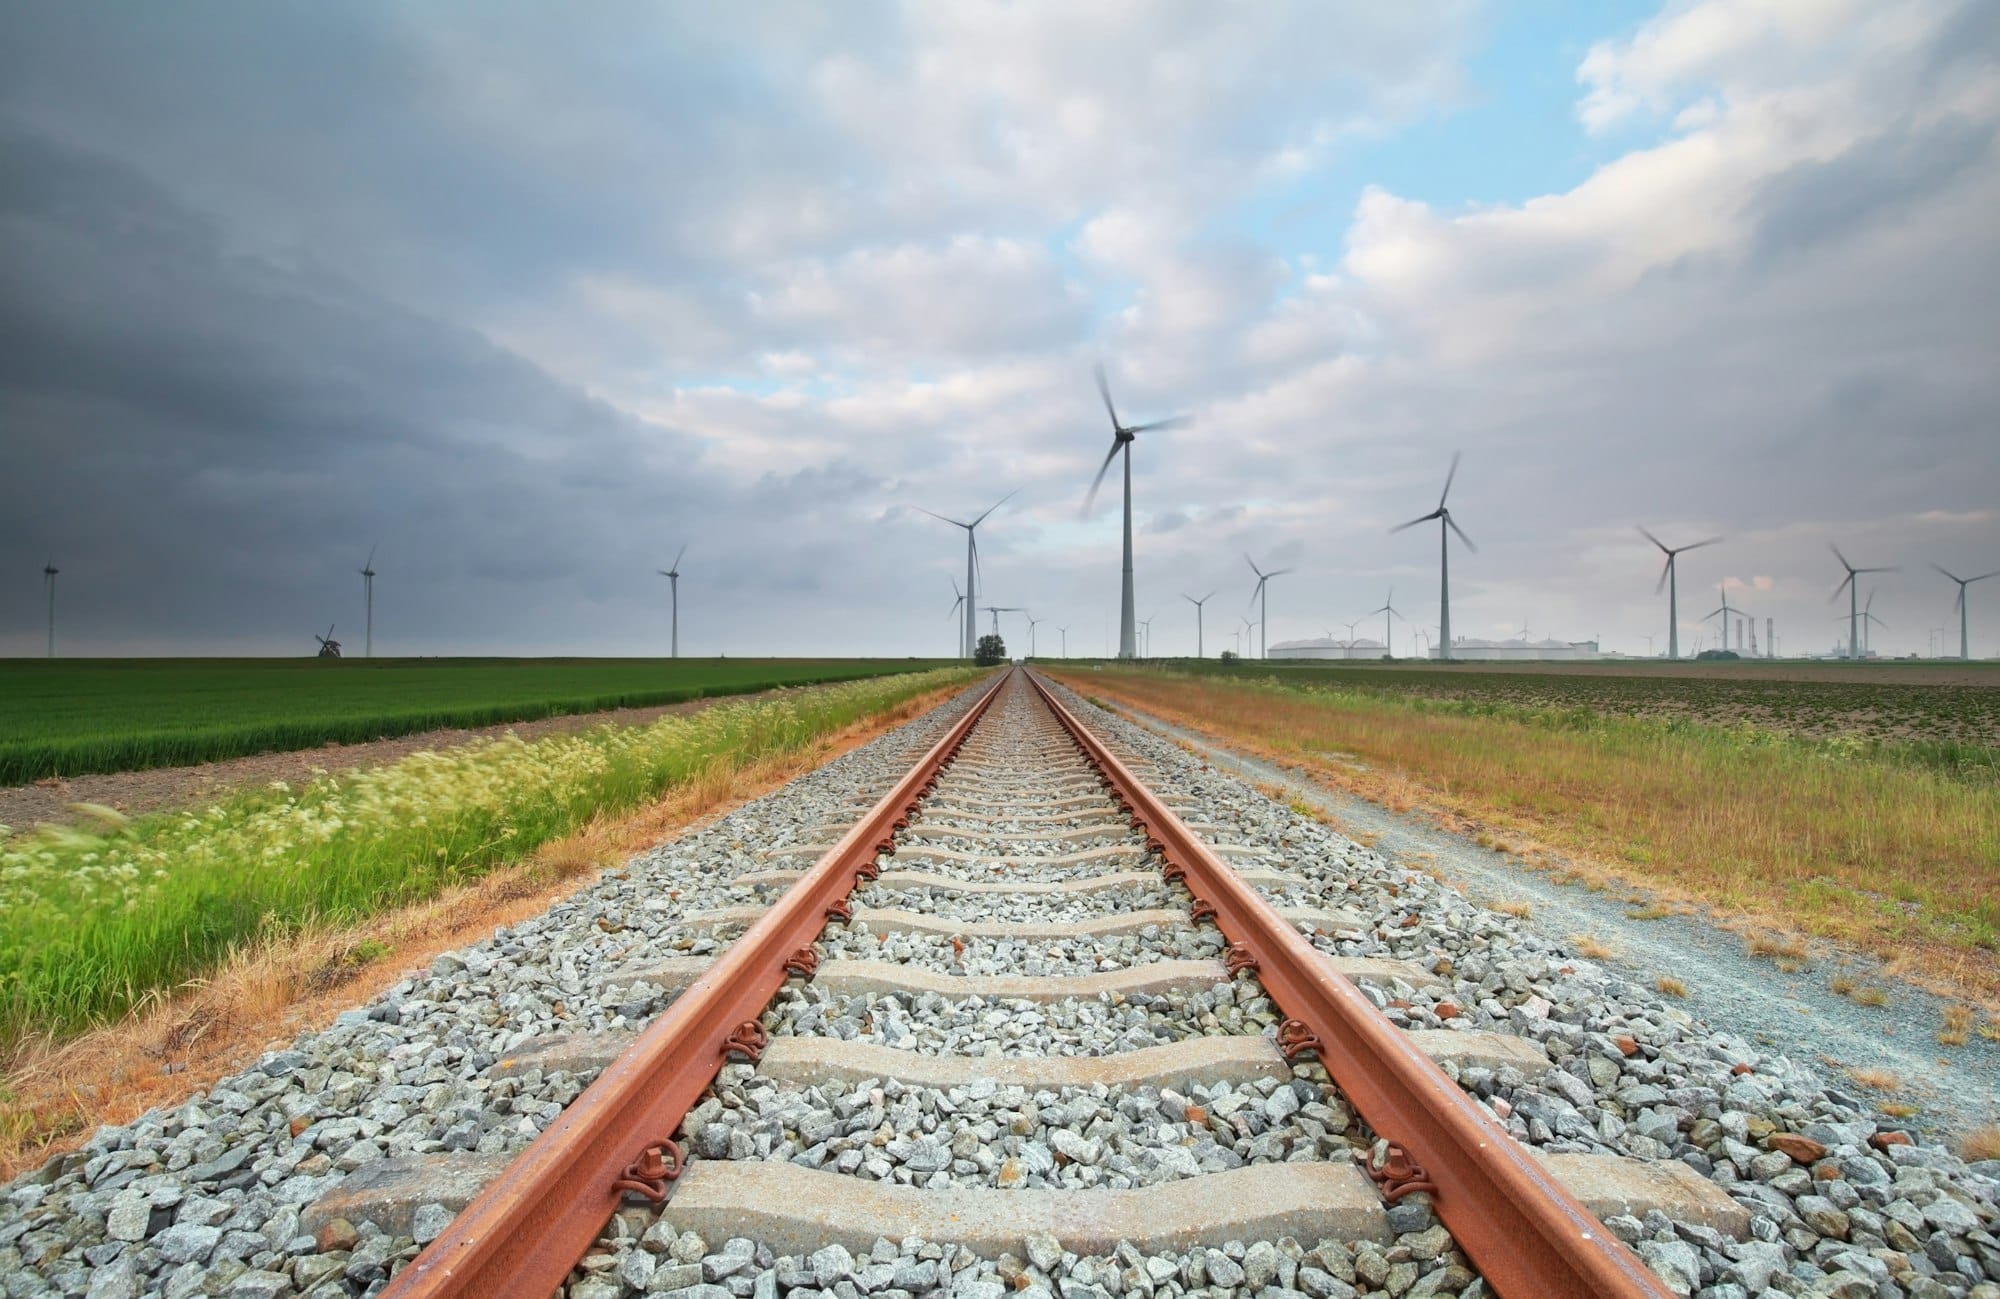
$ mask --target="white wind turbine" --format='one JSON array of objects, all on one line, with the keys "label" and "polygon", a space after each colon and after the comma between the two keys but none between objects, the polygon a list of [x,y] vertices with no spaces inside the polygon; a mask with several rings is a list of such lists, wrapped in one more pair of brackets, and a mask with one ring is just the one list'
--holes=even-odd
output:
[{"label": "white wind turbine", "polygon": [[976,541],[976,528],[990,515],[1020,490],[1016,488],[969,522],[956,519],[919,507],[920,512],[966,530],[968,544],[967,557],[966,584],[964,592],[965,606],[963,657],[970,659],[975,655],[978,638],[976,626],[976,587],[978,563]]},{"label": "white wind turbine", "polygon": [[1259,630],[1262,648],[1262,657],[1268,659],[1267,606],[1267,590],[1268,582],[1277,576],[1288,574],[1296,570],[1289,569],[1272,571],[1267,573],[1258,568],[1247,552],[1244,558],[1258,578],[1251,600],[1259,606]]},{"label": "white wind turbine", "polygon": [[43,570],[47,605],[47,657],[53,659],[56,655],[55,609],[56,579],[59,572],[51,559],[46,562]]},{"label": "white wind turbine", "polygon": [[1440,658],[1449,660],[1451,644],[1449,616],[1448,547],[1449,538],[1447,530],[1456,532],[1468,549],[1476,553],[1477,547],[1452,518],[1446,502],[1460,459],[1460,453],[1454,453],[1438,507],[1430,513],[1390,529],[1394,533],[1433,519],[1440,520],[1440,572],[1441,586],[1440,609]]},{"label": "white wind turbine", "polygon": [[1027,618],[1030,634],[1030,643],[1029,656],[1032,660],[1036,656],[1036,628],[1041,621],[1048,621],[1044,618],[1037,618],[1028,614]]},{"label": "white wind turbine", "polygon": [[365,623],[364,657],[372,658],[372,581],[377,574],[372,565],[372,559],[377,547],[371,547],[368,557],[359,573],[364,579]]},{"label": "white wind turbine", "polygon": [[1067,657],[1066,639],[1067,627],[1059,625],[1057,629],[1061,637],[1061,656],[1066,659]]},{"label": "white wind turbine", "polygon": [[1385,615],[1385,632],[1384,643],[1385,657],[1393,658],[1392,619],[1405,617],[1398,610],[1393,609],[1393,587],[1391,587],[1384,605],[1370,613],[1381,613]]},{"label": "white wind turbine", "polygon": [[[957,618],[960,610],[966,603],[968,597],[960,590],[954,578],[951,583],[956,597],[954,604],[948,612],[948,618]],[[963,632],[961,627],[960,634],[960,657],[963,657]]]},{"label": "white wind turbine", "polygon": [[1679,547],[1670,548],[1644,527],[1639,525],[1638,530],[1666,556],[1665,562],[1655,589],[1656,596],[1663,587],[1668,591],[1670,599],[1669,638],[1668,659],[1678,660],[1677,573],[1677,558],[1680,553],[1718,543],[1722,537],[1714,537]]},{"label": "white wind turbine", "polygon": [[1114,440],[1084,502],[1083,511],[1088,513],[1100,485],[1112,462],[1123,450],[1123,551],[1122,564],[1120,658],[1130,659],[1137,653],[1133,573],[1130,448],[1138,433],[1167,428],[1187,423],[1186,417],[1176,417],[1130,426],[1121,423],[1114,406],[1103,367],[1099,365],[1095,369],[1096,380],[1114,431]]},{"label": "white wind turbine", "polygon": [[1859,568],[1848,562],[1838,548],[1829,543],[1829,547],[1846,571],[1846,575],[1829,598],[1831,604],[1844,588],[1850,593],[1848,656],[1852,660],[1860,657],[1862,643],[1861,636],[1862,621],[1859,606],[1857,575],[1865,573],[1896,572],[1896,567]]},{"label": "white wind turbine", "polygon": [[1959,613],[1961,624],[1961,660],[1969,662],[1968,586],[1974,583],[2000,576],[2000,569],[1969,578],[1960,578],[1933,562],[1934,569],[1959,586],[1954,610]]},{"label": "white wind turbine", "polygon": [[1193,604],[1197,611],[1197,658],[1205,658],[1203,639],[1203,623],[1204,619],[1203,606],[1216,592],[1212,590],[1209,594],[1198,600],[1193,597],[1183,593],[1183,598]]},{"label": "white wind turbine", "polygon": [[687,547],[685,542],[668,570],[658,570],[658,574],[670,578],[671,615],[671,657],[678,659],[678,592],[679,564]]}]

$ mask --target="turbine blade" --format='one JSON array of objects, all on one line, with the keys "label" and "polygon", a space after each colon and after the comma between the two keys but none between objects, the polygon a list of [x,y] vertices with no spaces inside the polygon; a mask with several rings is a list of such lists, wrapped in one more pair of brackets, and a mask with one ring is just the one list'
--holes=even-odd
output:
[{"label": "turbine blade", "polygon": [[677,553],[676,557],[671,566],[672,570],[677,573],[678,567],[687,547],[685,542]]},{"label": "turbine blade", "polygon": [[1094,502],[1094,499],[1111,464],[1118,452],[1121,444],[1115,439],[1092,484],[1080,513],[1088,514]]},{"label": "turbine blade", "polygon": [[1678,548],[1682,551],[1690,550],[1716,544],[1725,539],[1720,536],[1714,536],[1684,547]]},{"label": "turbine blade", "polygon": [[372,561],[378,547],[375,545],[371,545],[371,549],[364,564],[364,571],[372,568]]},{"label": "turbine blade", "polygon": [[1854,580],[1854,574],[1851,570],[1848,574],[1829,597],[1829,604],[1837,599],[1838,595],[1850,585]]},{"label": "turbine blade", "polygon": [[1192,416],[1181,415],[1129,427],[1126,432],[1134,434],[1149,431],[1158,431],[1187,426],[1192,423]]},{"label": "turbine blade", "polygon": [[1442,517],[1441,509],[1393,527],[1388,531],[1392,534],[1431,520]]},{"label": "turbine blade", "polygon": [[1017,487],[978,516],[968,527],[975,527],[1008,500],[1015,496],[1022,489]]},{"label": "turbine blade", "polygon": [[1260,580],[1266,576],[1255,564],[1250,555],[1246,552],[1244,556],[1247,564],[1251,567],[1252,571],[1257,574]]},{"label": "turbine blade", "polygon": [[1298,571],[1294,569],[1284,569],[1282,570],[1277,570],[1265,575],[1267,579],[1276,577],[1276,576],[1289,574]]},{"label": "turbine blade", "polygon": [[1095,379],[1115,431],[1122,427],[1119,423],[1109,388],[1104,367],[1100,361],[1094,368]]},{"label": "turbine blade", "polygon": [[1440,497],[1439,509],[1442,510],[1454,479],[1462,453],[1454,452],[1444,487]]},{"label": "turbine blade", "polygon": [[963,528],[974,526],[929,510],[923,507],[912,507],[929,516]]},{"label": "turbine blade", "polygon": [[1964,579],[1966,584],[2000,576],[2000,570],[1996,570],[1968,579]]},{"label": "turbine blade", "polygon": [[1937,563],[1933,562],[1929,564],[1934,570],[1945,576],[1949,579],[1958,582],[1961,580]]},{"label": "turbine blade", "polygon": [[1853,566],[1847,561],[1836,545],[1829,543],[1829,548],[1843,566],[1851,571],[1853,570]]},{"label": "turbine blade", "polygon": [[1656,583],[1655,592],[1656,596],[1665,589],[1673,564],[1671,552],[1668,552],[1668,559],[1663,565],[1659,578]]},{"label": "turbine blade", "polygon": [[1635,525],[1638,531],[1663,552],[1671,553],[1668,547],[1646,528],[1639,525]]},{"label": "turbine blade", "polygon": [[1460,536],[1462,542],[1471,550],[1476,553],[1479,548],[1448,514],[1443,516],[1445,524]]}]

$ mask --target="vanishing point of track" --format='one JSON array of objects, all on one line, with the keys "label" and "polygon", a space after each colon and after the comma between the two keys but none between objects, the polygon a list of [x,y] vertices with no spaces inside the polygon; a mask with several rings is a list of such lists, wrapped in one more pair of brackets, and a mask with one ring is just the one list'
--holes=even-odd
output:
[{"label": "vanishing point of track", "polygon": [[[1336,1095],[1368,1125],[1325,1161],[1329,1175],[1363,1171],[1385,1201],[1422,1193],[1491,1289],[1506,1298],[1666,1296],[1656,1277],[1302,935],[1297,925],[1200,838],[1032,673],[1002,672],[939,741],[720,955],[389,1287],[392,1297],[547,1295],[558,1288],[624,1202],[667,1202],[688,1163],[675,1134],[727,1062],[761,1059],[770,1040],[759,1018],[789,978],[812,979],[823,964],[815,944],[829,923],[853,919],[856,884],[879,877],[905,831],[945,841],[979,838],[981,820],[1044,821],[1090,847],[1116,843],[1126,859],[1156,863],[1163,884],[1184,889],[1188,928],[1212,926],[1229,976],[1253,977],[1283,1015],[1274,1046],[1290,1061],[1319,1060]],[[1090,891],[1030,876],[1006,892],[1087,899]],[[947,922],[929,932],[1005,934],[1007,924]],[[883,909],[863,916],[925,932],[923,918]],[[1115,1192],[1085,1189],[1039,1193],[1082,1200]],[[1137,966],[1161,975],[1196,961]]]}]

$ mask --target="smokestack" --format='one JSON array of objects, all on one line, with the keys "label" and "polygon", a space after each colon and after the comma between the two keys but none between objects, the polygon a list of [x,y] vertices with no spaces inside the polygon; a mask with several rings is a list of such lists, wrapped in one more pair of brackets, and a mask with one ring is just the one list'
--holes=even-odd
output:
[{"label": "smokestack", "polygon": [[1775,647],[1776,643],[1774,631],[1774,619],[1767,617],[1766,622],[1766,657],[1775,659]]},{"label": "smokestack", "polygon": [[1758,649],[1754,616],[1747,620],[1749,639],[1749,655],[1754,658],[1758,656]]}]

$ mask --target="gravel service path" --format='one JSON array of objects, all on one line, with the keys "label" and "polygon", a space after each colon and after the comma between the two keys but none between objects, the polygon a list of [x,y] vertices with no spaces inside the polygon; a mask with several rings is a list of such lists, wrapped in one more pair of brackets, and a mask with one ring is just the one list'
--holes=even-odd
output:
[{"label": "gravel service path", "polygon": [[[1855,1092],[1848,1070],[1883,1068],[1902,1081],[1884,1100],[1905,1100],[1921,1106],[1912,1125],[1943,1138],[2000,1120],[2000,1043],[1974,1035],[1960,1046],[1945,1047],[1936,1040],[1950,1001],[1879,974],[1875,961],[1864,955],[1815,950],[1805,965],[1790,974],[1747,952],[1744,937],[1718,927],[1708,916],[1675,914],[1651,920],[1633,919],[1624,899],[1557,881],[1432,823],[1420,812],[1402,813],[1314,784],[1274,764],[1227,749],[1204,736],[1121,704],[1120,710],[1160,734],[1193,746],[1215,766],[1320,808],[1352,833],[1373,836],[1376,848],[1394,861],[1429,856],[1459,890],[1480,904],[1527,902],[1532,908],[1523,925],[1558,943],[1577,934],[1591,934],[1614,952],[1603,964],[1640,983],[1670,975],[1687,985],[1683,1006],[1707,1022],[1726,1024],[1762,1046],[1815,1069],[1828,1087]],[[1888,994],[1886,1006],[1866,1007],[1832,991],[1829,978],[1837,969]]]},{"label": "gravel service path", "polygon": [[[94,1135],[86,1146],[0,1189],[0,1289],[9,1297],[370,1295],[446,1226],[470,1186],[443,1187],[399,1216],[329,1217],[324,1210],[389,1159],[502,1159],[534,1139],[602,1066],[545,1053],[554,1045],[631,1037],[674,995],[646,969],[719,951],[731,931],[706,915],[770,895],[776,871],[802,867],[946,729],[968,696],[639,858],[552,910],[459,951],[188,1103]],[[829,927],[816,981],[786,987],[762,1019],[774,1046],[761,1065],[728,1065],[683,1126],[694,1162],[680,1188],[719,1168],[838,1180],[858,1207],[887,1195],[1151,1195],[1158,1213],[1232,1211],[1229,1193],[1181,1194],[1285,1169],[1348,1171],[1371,1137],[1313,1063],[1168,1086],[1152,1080],[1049,1087],[1004,1081],[1057,1058],[1130,1062],[1161,1046],[1196,1057],[1268,1043],[1278,1016],[1251,976],[1209,977],[1156,994],[1048,995],[1053,978],[1132,978],[1213,941],[1187,918],[1102,942],[1080,941],[891,938],[865,911],[910,906],[904,871],[973,882],[1082,880],[1145,869],[1144,847],[1044,872],[1016,864],[1074,857],[1079,841],[1122,850],[1102,801],[1067,820],[1044,814],[1078,791],[1054,768],[1043,724],[1018,688],[991,711],[911,827],[950,820],[956,845],[897,851],[854,897],[855,920]],[[1520,1065],[1446,1053],[1442,1067],[1521,1141],[1548,1155],[1612,1155],[1686,1177],[1729,1209],[1729,1229],[1649,1211],[1605,1218],[1675,1293],[1721,1299],[1798,1295],[2000,1298],[1999,1163],[1966,1166],[1740,1033],[1716,1030],[1642,985],[1357,844],[1065,692],[1063,698],[1250,880],[1286,879],[1286,903],[1351,914],[1359,924],[1311,927],[1328,955],[1390,971],[1358,983],[1392,1020],[1447,1046],[1507,1038]],[[565,1288],[570,1299],[666,1294],[686,1299],[1178,1299],[1376,1299],[1489,1293],[1420,1196],[1384,1208],[1370,1197],[1367,1233],[1274,1232],[1253,1237],[1066,1250],[1055,1221],[979,1250],[945,1237],[802,1244],[728,1223],[770,1223],[782,1204],[623,1210]],[[1136,884],[1085,894],[1023,889],[995,895],[989,921],[1072,925],[1079,895],[1101,916],[1154,907],[1160,886]],[[777,1059],[866,1045],[913,1054],[909,1077],[785,1074]],[[978,995],[1000,973],[1025,980],[1036,961],[1060,971],[1023,998]],[[943,990],[859,989],[834,974],[862,965]],[[948,1061],[986,1062],[994,1076],[942,1088],[917,1079]],[[1006,800],[986,796],[981,770],[1020,772]]]}]

